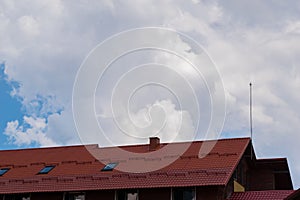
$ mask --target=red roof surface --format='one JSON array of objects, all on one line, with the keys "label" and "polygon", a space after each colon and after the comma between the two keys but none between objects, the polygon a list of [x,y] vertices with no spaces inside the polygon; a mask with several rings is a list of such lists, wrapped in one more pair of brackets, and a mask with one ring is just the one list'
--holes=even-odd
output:
[{"label": "red roof surface", "polygon": [[300,189],[293,191],[290,195],[285,198],[285,200],[293,200],[300,199]]},{"label": "red roof surface", "polygon": [[[211,152],[204,158],[198,157],[200,147],[204,143],[200,141],[193,142],[186,152],[182,155],[174,154],[175,150],[185,143],[171,143],[168,151],[163,153],[158,157],[141,157],[139,153],[145,152],[149,152],[149,145],[122,146],[122,149],[132,152],[137,152],[132,157],[126,158],[117,157],[114,151],[117,147],[100,148],[96,145],[59,147],[16,150],[6,150],[0,151],[0,168],[10,167],[11,168],[7,173],[0,177],[0,194],[13,193],[63,191],[93,190],[106,189],[168,187],[226,185],[250,141],[250,138],[238,138],[234,139],[224,139],[218,140]],[[142,173],[130,173],[117,170],[120,167],[129,166],[137,170],[147,166],[154,166],[169,159],[173,159],[176,161],[161,169],[152,172]],[[119,164],[117,168],[112,171],[100,171],[105,165],[101,162],[108,163],[117,160],[114,158],[118,158]],[[42,175],[37,173],[46,165],[55,165],[56,167],[47,174]],[[101,155],[100,161],[96,159],[89,152],[87,148],[97,154]],[[160,144],[163,147],[168,144]]]},{"label": "red roof surface", "polygon": [[295,191],[291,190],[269,190],[267,191],[253,191],[241,192],[233,193],[231,197],[227,200],[282,200],[284,199],[292,193]]}]

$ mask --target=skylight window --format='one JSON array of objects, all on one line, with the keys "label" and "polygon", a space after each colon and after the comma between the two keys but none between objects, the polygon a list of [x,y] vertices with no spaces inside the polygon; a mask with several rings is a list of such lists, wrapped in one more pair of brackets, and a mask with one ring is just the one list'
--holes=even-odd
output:
[{"label": "skylight window", "polygon": [[42,168],[38,174],[47,174],[56,166],[45,166],[43,169]]},{"label": "skylight window", "polygon": [[112,171],[118,164],[119,163],[109,163],[100,171]]},{"label": "skylight window", "polygon": [[10,170],[10,168],[1,168],[0,171],[0,176],[4,175],[6,172]]}]

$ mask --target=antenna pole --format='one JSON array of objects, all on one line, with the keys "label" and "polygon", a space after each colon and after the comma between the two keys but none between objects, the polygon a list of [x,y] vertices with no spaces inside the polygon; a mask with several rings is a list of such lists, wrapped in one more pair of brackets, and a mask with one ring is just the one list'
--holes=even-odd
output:
[{"label": "antenna pole", "polygon": [[252,121],[252,84],[251,81],[249,85],[250,87],[250,100],[249,98],[250,102],[250,138],[252,139],[253,134]]},{"label": "antenna pole", "polygon": [[[252,111],[252,84],[250,81],[249,85],[250,93],[249,99],[250,97],[249,101],[250,107],[249,106],[250,112],[250,138],[252,143],[253,135],[253,126]],[[252,150],[253,152],[253,147],[251,147],[251,161],[253,156],[252,154],[253,154]],[[250,145],[253,146],[253,145],[254,144]]]}]

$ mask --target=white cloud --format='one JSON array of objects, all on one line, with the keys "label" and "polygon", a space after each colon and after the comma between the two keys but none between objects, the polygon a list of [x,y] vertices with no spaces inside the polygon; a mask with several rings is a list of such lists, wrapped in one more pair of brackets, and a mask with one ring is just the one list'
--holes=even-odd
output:
[{"label": "white cloud", "polygon": [[290,33],[294,34],[292,33],[296,34],[300,34],[300,21],[288,21],[287,23],[286,30],[285,28],[286,33]]},{"label": "white cloud", "polygon": [[32,17],[30,16],[22,16],[22,17],[18,19],[18,23],[21,30],[24,34],[28,35],[33,37],[38,35],[40,33],[39,28],[38,22]]},{"label": "white cloud", "polygon": [[56,143],[47,137],[45,133],[47,127],[46,120],[41,118],[36,118],[28,117],[24,116],[24,122],[21,126],[18,121],[16,121],[8,122],[7,126],[5,130],[4,134],[8,136],[10,142],[19,146],[24,145],[30,145],[47,146],[51,146],[56,145]]},{"label": "white cloud", "polygon": [[[154,136],[160,137],[162,142],[183,141],[191,141],[195,138],[196,132],[195,134],[196,129],[194,125],[190,115],[187,111],[183,110],[178,110],[175,105],[169,100],[160,100],[162,101],[157,101],[152,104],[149,104],[135,112],[133,111],[128,111],[130,116],[129,118],[124,112],[122,116],[115,116],[114,115],[115,119],[111,118],[105,118],[99,117],[99,121],[104,121],[113,125],[114,126],[103,127],[103,131],[107,138],[110,140],[111,144],[121,144],[125,141],[132,144],[141,143],[147,142],[149,137]],[[113,120],[118,120],[118,123],[113,122]]]},{"label": "white cloud", "polygon": [[[300,82],[300,37],[299,32],[300,6],[297,1],[282,2],[280,1],[266,2],[254,0],[250,2],[230,0],[226,1],[174,1],[164,0],[159,3],[152,1],[87,1],[33,0],[23,1],[3,0],[0,4],[0,35],[1,39],[0,54],[0,59],[6,61],[7,66],[6,72],[11,80],[15,80],[21,83],[20,89],[14,91],[14,95],[21,97],[24,108],[29,115],[41,124],[45,123],[45,128],[41,127],[24,117],[25,124],[34,123],[31,129],[17,121],[10,122],[7,127],[7,132],[16,144],[29,144],[33,141],[43,145],[78,143],[72,117],[71,102],[72,88],[76,73],[83,59],[92,48],[109,36],[120,31],[141,26],[165,26],[181,31],[191,36],[205,47],[219,68],[224,84],[227,101],[227,115],[224,132],[229,132],[231,136],[248,136],[248,110],[249,98],[248,85],[251,80],[254,84],[253,88],[254,106],[254,142],[258,156],[275,156],[279,155],[288,156],[290,160],[294,160],[291,166],[295,177],[300,174],[299,168],[292,166],[300,166],[298,159],[298,146],[296,142],[300,139],[298,132],[300,128],[300,96],[299,92]],[[137,123],[146,123],[145,110],[140,107],[134,111]],[[176,116],[188,109],[179,110],[170,105],[168,112],[171,116]],[[151,102],[147,101],[151,95],[145,95],[140,105],[152,105],[155,100]],[[188,127],[192,127],[188,119],[193,120],[193,114],[189,111],[186,123]],[[170,64],[184,66],[181,62],[164,62]],[[103,111],[104,117],[109,117],[111,113]],[[44,119],[43,123],[36,119]],[[108,130],[111,124],[107,123]],[[35,135],[31,139],[29,135]],[[170,126],[168,133],[172,130]],[[44,135],[47,139],[43,140]]]}]

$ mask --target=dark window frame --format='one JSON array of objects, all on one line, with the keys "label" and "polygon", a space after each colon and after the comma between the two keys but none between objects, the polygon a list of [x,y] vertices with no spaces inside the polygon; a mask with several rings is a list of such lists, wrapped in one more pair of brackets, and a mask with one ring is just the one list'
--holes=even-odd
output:
[{"label": "dark window frame", "polygon": [[[172,188],[172,200],[187,200],[196,199],[196,188],[194,187],[175,187],[177,188]],[[191,192],[191,198],[190,198],[186,195],[189,195],[188,192]]]},{"label": "dark window frame", "polygon": [[64,199],[67,200],[75,200],[76,198],[76,196],[80,196],[83,195],[83,199],[85,200],[86,198],[86,193],[84,192],[68,192],[64,194]]},{"label": "dark window frame", "polygon": [[0,176],[2,176],[7,173],[10,169],[11,168],[6,168],[8,167],[4,168],[1,168],[0,171]]},{"label": "dark window frame", "polygon": [[136,192],[137,196],[137,200],[139,199],[139,190],[137,189],[126,189],[122,190],[116,190],[116,200],[128,200],[128,194],[135,194]]},{"label": "dark window frame", "polygon": [[111,171],[120,163],[116,162],[111,162],[113,163],[109,163],[104,166],[101,170],[102,171]]},{"label": "dark window frame", "polygon": [[29,197],[29,200],[31,199],[31,193],[23,193],[21,194],[5,194],[4,197],[5,200],[22,200],[24,198],[28,199]]},{"label": "dark window frame", "polygon": [[53,170],[56,166],[54,165],[47,165],[39,171],[38,174],[47,174]]}]

